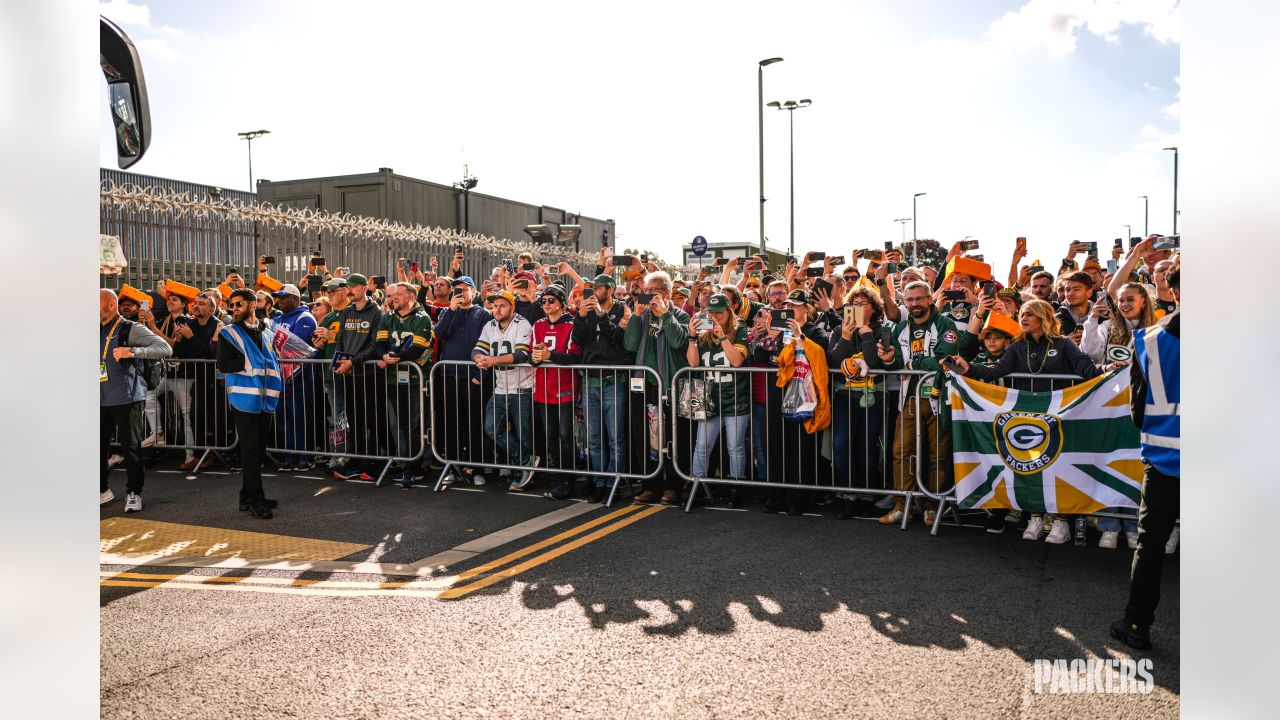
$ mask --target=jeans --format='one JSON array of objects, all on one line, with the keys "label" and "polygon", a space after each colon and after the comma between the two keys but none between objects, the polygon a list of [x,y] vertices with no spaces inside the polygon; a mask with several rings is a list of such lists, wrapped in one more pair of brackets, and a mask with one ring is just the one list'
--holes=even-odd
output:
[{"label": "jeans", "polygon": [[[484,434],[492,439],[508,465],[527,466],[532,454],[532,389],[512,394],[493,393],[486,405],[484,416]],[[512,428],[507,428],[509,422]]]},{"label": "jeans", "polygon": [[185,445],[196,446],[192,423],[192,389],[194,381],[188,378],[165,377],[155,391],[146,393],[145,415],[152,432],[164,435],[164,424],[159,416],[159,400],[167,391],[172,393],[181,417]]},{"label": "jeans", "polygon": [[555,404],[534,403],[534,451],[541,459],[541,466],[549,468],[572,469],[577,467],[573,433],[574,429],[574,404],[570,402]]},{"label": "jeans", "polygon": [[594,477],[595,486],[605,486],[611,479],[608,474],[617,472],[626,455],[626,439],[625,435],[628,385],[623,381],[603,384],[598,387],[585,387],[586,406],[584,421],[586,428],[590,469],[602,473]]},{"label": "jeans", "polygon": [[859,489],[863,488],[884,489],[880,440],[885,404],[884,392],[874,392],[870,395],[876,401],[872,406],[864,408],[860,405],[862,390],[840,390],[832,393],[832,449],[835,484],[837,488]]},{"label": "jeans", "polygon": [[756,480],[761,481],[766,481],[767,475],[766,445],[764,440],[765,426],[765,403],[754,403],[752,411],[752,440],[755,458]]},{"label": "jeans", "polygon": [[[313,391],[311,367],[303,365],[297,368],[285,383],[276,410],[277,419],[275,436],[278,447],[288,450],[312,450],[309,431],[313,423],[313,412],[310,401]],[[311,460],[308,455],[285,452],[281,454],[281,462],[288,464],[302,464]]]},{"label": "jeans", "polygon": [[747,415],[710,417],[698,423],[696,444],[692,460],[692,476],[696,478],[705,477],[711,449],[715,446],[722,424],[725,429],[725,442],[728,452],[731,478],[746,479],[746,432],[751,418]]},{"label": "jeans", "polygon": [[396,455],[402,458],[418,457],[413,460],[406,460],[406,470],[416,476],[421,474],[424,460],[423,445],[424,429],[421,425],[421,415],[424,396],[420,383],[415,381],[405,384],[397,384],[389,388],[392,399],[389,409]]},{"label": "jeans", "polygon": [[[1108,508],[1104,511],[1113,513],[1135,516],[1131,521],[1127,519],[1123,521],[1123,529],[1125,533],[1135,533],[1138,531],[1137,510],[1132,508]],[[1097,527],[1100,532],[1115,532],[1120,530],[1122,521],[1118,518],[1106,517],[1099,517]]]},{"label": "jeans", "polygon": [[325,388],[329,406],[329,411],[326,417],[326,424],[328,432],[328,439],[327,448],[331,453],[341,454],[346,452],[348,425],[345,410],[345,394],[339,391],[339,381],[331,376],[326,379]]}]

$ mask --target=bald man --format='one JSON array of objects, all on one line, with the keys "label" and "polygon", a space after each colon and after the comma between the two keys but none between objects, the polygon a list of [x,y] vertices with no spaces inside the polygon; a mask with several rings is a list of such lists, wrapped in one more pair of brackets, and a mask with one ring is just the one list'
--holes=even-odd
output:
[{"label": "bald man", "polygon": [[127,472],[127,493],[125,512],[138,512],[142,510],[141,494],[144,482],[144,470],[141,460],[140,447],[143,430],[144,405],[147,389],[145,381],[141,375],[141,364],[132,360],[159,360],[171,356],[172,350],[166,342],[143,325],[123,318],[119,313],[117,296],[111,289],[101,289],[100,294],[100,428],[101,435],[100,462],[100,506],[114,499],[108,483],[109,470],[108,459],[113,438],[117,429]]}]

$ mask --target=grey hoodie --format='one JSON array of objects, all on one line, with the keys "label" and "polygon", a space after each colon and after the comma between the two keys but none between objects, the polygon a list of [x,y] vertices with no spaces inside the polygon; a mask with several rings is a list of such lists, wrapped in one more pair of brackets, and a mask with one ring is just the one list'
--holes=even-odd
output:
[{"label": "grey hoodie", "polygon": [[[100,406],[118,406],[145,400],[147,387],[139,372],[140,363],[132,359],[118,361],[113,357],[115,348],[121,345],[119,341],[126,325],[130,321],[120,318],[121,322],[112,335],[105,353],[105,359],[101,358],[102,346],[115,323],[114,319],[100,327],[99,349],[101,362],[105,364],[107,372],[107,380],[100,383]],[[161,338],[153,333],[144,325],[135,322],[130,325],[126,345],[132,348],[135,360],[159,360],[172,356],[172,348]]]}]

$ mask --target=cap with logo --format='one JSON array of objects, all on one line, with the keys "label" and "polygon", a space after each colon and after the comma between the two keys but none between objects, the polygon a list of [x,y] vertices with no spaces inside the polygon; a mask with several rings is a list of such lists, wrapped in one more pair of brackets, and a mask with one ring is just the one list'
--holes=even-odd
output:
[{"label": "cap with logo", "polygon": [[797,289],[792,291],[788,294],[785,302],[790,304],[801,305],[807,304],[811,301],[809,295],[804,289]]},{"label": "cap with logo", "polygon": [[711,296],[708,301],[706,309],[709,311],[720,312],[725,312],[730,310],[730,305],[727,296],[721,293],[718,293]]},{"label": "cap with logo", "polygon": [[327,290],[334,290],[340,288],[346,287],[348,283],[347,279],[342,277],[335,277],[323,283],[322,287]]},{"label": "cap with logo", "polygon": [[453,279],[450,284],[454,287],[461,285],[465,285],[470,287],[474,290],[476,287],[474,280],[469,276],[460,276],[460,277]]},{"label": "cap with logo", "polygon": [[589,283],[596,286],[602,286],[610,288],[616,288],[616,281],[612,275],[604,274],[599,274]]},{"label": "cap with logo", "polygon": [[504,290],[497,293],[489,295],[486,299],[488,301],[504,300],[510,303],[514,308],[515,302],[515,296],[509,291]]},{"label": "cap with logo", "polygon": [[302,297],[298,287],[291,283],[285,283],[279,290],[272,293],[273,296],[278,298],[286,296],[291,296],[299,299]]}]

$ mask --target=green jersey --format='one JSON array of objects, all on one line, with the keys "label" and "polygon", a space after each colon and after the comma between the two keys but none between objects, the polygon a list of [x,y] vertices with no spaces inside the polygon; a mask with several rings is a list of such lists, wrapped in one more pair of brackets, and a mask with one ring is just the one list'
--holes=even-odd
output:
[{"label": "green jersey", "polygon": [[[423,370],[424,381],[432,355],[431,348],[434,340],[433,325],[430,317],[422,306],[416,304],[406,316],[396,312],[383,313],[375,335],[379,356],[404,348],[399,355],[402,362],[411,362]],[[387,373],[389,382],[393,383],[397,381],[397,373]],[[412,380],[415,374],[410,371]]]},{"label": "green jersey", "polygon": [[[718,416],[740,416],[750,412],[752,401],[749,372],[718,372],[709,370],[703,373],[695,373],[694,377],[701,377],[705,381],[712,411]],[[699,366],[709,368],[725,368],[732,367],[720,342],[713,339],[699,340],[697,350],[699,354]],[[748,354],[748,331],[745,323],[739,322],[731,339],[732,345],[745,359]]]}]

